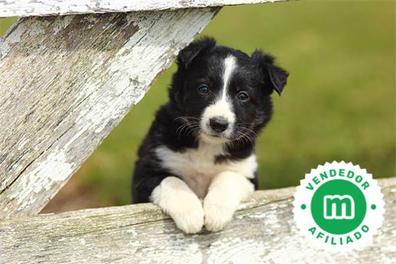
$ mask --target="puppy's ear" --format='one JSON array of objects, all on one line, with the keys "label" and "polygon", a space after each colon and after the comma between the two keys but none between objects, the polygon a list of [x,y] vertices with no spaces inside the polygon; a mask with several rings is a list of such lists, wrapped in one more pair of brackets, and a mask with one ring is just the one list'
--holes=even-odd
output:
[{"label": "puppy's ear", "polygon": [[259,50],[255,50],[252,55],[252,59],[258,66],[267,79],[270,83],[271,93],[273,89],[280,95],[284,88],[287,83],[287,80],[289,73],[280,67],[274,64],[274,57]]},{"label": "puppy's ear", "polygon": [[177,60],[179,66],[184,68],[185,69],[189,68],[188,67],[197,56],[209,50],[215,46],[216,45],[216,41],[212,38],[203,38],[203,39],[195,41],[189,44],[187,47],[180,51]]}]

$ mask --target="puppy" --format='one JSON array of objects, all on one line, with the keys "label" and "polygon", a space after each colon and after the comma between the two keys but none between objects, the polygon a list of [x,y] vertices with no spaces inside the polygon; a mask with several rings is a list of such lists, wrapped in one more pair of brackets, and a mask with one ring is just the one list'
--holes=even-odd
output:
[{"label": "puppy", "polygon": [[287,81],[288,73],[274,64],[274,57],[257,50],[250,56],[238,50],[218,45],[210,37],[192,43],[180,52],[177,59],[178,68],[173,78],[169,93],[169,102],[161,107],[139,151],[133,178],[132,191],[134,203],[153,202],[173,218],[178,228],[187,233],[197,233],[205,226],[208,231],[221,230],[231,219],[240,202],[248,197],[258,186],[256,157],[254,152],[256,138],[261,129],[268,123],[272,114],[271,94],[274,90],[280,95]]}]

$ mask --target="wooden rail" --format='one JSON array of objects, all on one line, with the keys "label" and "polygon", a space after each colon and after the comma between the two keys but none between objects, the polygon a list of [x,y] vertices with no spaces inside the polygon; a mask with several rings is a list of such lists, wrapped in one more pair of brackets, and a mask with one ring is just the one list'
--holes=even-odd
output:
[{"label": "wooden rail", "polygon": [[292,214],[292,196],[295,188],[256,192],[250,201],[244,204],[234,217],[233,221],[223,231],[215,233],[204,232],[196,235],[185,235],[175,227],[174,223],[155,206],[151,204],[146,204],[85,210],[58,214],[50,214],[27,218],[12,219],[0,222],[0,262],[7,263],[158,263],[304,263],[393,263],[396,259],[396,178],[379,180],[386,204],[384,222],[372,245],[358,252],[342,253],[334,253],[312,248],[297,231]]},{"label": "wooden rail", "polygon": [[191,41],[196,34],[211,20],[218,10],[217,8],[204,8],[169,11],[103,14],[50,17],[42,18],[23,18],[9,31],[0,47],[0,219],[19,214],[35,214],[39,212],[134,105],[140,101],[156,77],[170,65],[177,52]]},{"label": "wooden rail", "polygon": [[124,12],[137,11],[149,11],[172,10],[188,8],[216,7],[230,5],[253,4],[268,2],[274,2],[278,0],[166,0],[168,1],[155,0],[72,0],[62,1],[56,0],[0,0],[0,17],[28,16],[59,15],[81,14],[96,13]]}]

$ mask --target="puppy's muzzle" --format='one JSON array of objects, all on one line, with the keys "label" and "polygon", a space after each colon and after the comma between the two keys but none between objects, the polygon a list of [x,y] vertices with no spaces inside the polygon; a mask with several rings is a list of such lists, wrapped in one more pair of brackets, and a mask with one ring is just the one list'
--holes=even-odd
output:
[{"label": "puppy's muzzle", "polygon": [[210,117],[209,123],[210,129],[217,133],[221,133],[225,131],[229,126],[229,124],[228,120],[223,117],[219,116],[211,118]]}]

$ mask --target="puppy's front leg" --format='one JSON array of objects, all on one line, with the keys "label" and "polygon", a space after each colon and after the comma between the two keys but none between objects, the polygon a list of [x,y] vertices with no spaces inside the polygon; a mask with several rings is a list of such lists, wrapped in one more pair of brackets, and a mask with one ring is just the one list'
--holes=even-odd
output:
[{"label": "puppy's front leg", "polygon": [[186,184],[184,181],[176,177],[171,176],[162,180],[160,184],[154,189],[150,197],[153,203],[158,205],[166,213],[172,217],[178,228],[187,233],[197,233],[202,229],[204,217],[203,212],[202,204],[200,200]]},{"label": "puppy's front leg", "polygon": [[217,175],[213,180],[209,188],[208,193],[204,200],[205,228],[210,231],[217,231],[222,229],[232,218],[233,214],[238,207],[241,201],[245,200],[254,190],[253,184],[245,177],[237,173],[226,171]]}]

